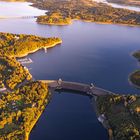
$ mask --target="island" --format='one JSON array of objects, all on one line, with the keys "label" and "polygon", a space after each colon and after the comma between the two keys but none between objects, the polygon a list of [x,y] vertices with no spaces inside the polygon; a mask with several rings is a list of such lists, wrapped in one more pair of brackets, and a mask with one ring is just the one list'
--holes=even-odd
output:
[{"label": "island", "polygon": [[[129,79],[129,80],[135,87],[140,88],[140,70],[139,69],[135,71],[130,74]],[[140,60],[140,50],[137,51],[132,54],[134,58],[135,57],[139,62]]]},{"label": "island", "polygon": [[40,16],[37,18],[37,22],[40,24],[57,25],[68,25],[72,23],[72,21],[76,20],[80,20],[88,22],[93,22],[109,24],[119,24],[135,26],[137,25],[138,27],[140,24],[140,12],[131,11],[126,9],[114,8],[106,4],[102,3],[98,3],[94,2],[91,0],[72,0],[68,1],[66,0],[62,1],[58,0],[49,0],[43,1],[31,1],[34,3],[31,5],[40,9],[47,10],[46,15],[42,16]]},{"label": "island", "polygon": [[45,38],[32,35],[17,34],[5,33],[0,33],[0,140],[29,140],[29,135],[31,131],[34,126],[50,100],[51,94],[48,89],[48,85],[40,81],[36,81],[32,80],[32,76],[27,68],[17,61],[17,58],[25,56],[31,53],[35,52],[40,49],[53,47],[63,42],[60,38],[53,37],[51,38]]},{"label": "island", "polygon": [[140,96],[138,95],[119,95],[115,94],[117,95],[110,95],[97,97],[96,100],[97,111],[98,119],[104,126],[108,131],[110,139],[111,140],[139,140],[140,138]]}]

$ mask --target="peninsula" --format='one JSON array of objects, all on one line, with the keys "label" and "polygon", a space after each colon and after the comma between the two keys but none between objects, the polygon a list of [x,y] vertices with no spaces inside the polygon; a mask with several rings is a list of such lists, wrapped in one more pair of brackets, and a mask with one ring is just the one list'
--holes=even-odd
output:
[{"label": "peninsula", "polygon": [[[135,86],[139,88],[140,86],[140,70],[139,69],[130,74],[129,79],[131,83]],[[140,60],[140,51],[137,51],[133,53],[133,57],[135,57],[139,62]]]},{"label": "peninsula", "polygon": [[5,33],[0,33],[0,140],[28,140],[30,132],[44,110],[50,99],[50,95],[47,84],[40,81],[33,81],[32,76],[26,67],[20,64],[16,59],[18,57],[22,57],[34,52],[40,49],[44,48],[48,48],[56,46],[58,44],[62,43],[62,40],[59,38],[44,38],[32,35],[15,34]]},{"label": "peninsula", "polygon": [[54,37],[50,38],[46,38],[40,37],[33,35],[29,35],[19,34],[21,35],[6,33],[0,33],[0,56],[2,55],[6,56],[15,57],[23,57],[31,53],[38,51],[40,49],[46,48],[50,48],[62,43],[62,40],[59,38]]},{"label": "peninsula", "polygon": [[106,4],[93,2],[92,0],[72,0],[68,1],[66,0],[62,1],[56,0],[48,0],[44,1],[33,1],[33,5],[31,5],[40,9],[47,10],[46,15],[44,16],[40,16],[37,18],[37,22],[41,24],[58,25],[67,25],[71,24],[73,20],[80,20],[88,22],[95,22],[109,24],[118,24],[129,25],[133,26],[140,25],[140,12],[131,11],[126,9],[114,8]]},{"label": "peninsula", "polygon": [[[93,22],[105,24],[119,24],[133,26],[140,26],[140,12],[133,11],[125,9],[115,8],[111,6],[104,3],[98,3],[92,0],[45,0],[38,0],[40,1],[34,0],[27,0],[25,1],[32,2],[32,6],[43,10],[47,10],[46,15],[41,16],[43,15],[38,16],[36,21],[40,24],[55,25],[66,25],[73,24],[71,23],[75,20],[81,20],[87,22]],[[139,1],[137,1],[137,2],[133,0],[129,1],[119,0],[109,0],[107,1],[112,2],[122,4],[127,2],[128,4],[135,3],[135,7],[139,5]],[[6,0],[9,1],[13,1],[11,0]],[[21,0],[17,0],[15,1],[19,1]]]}]

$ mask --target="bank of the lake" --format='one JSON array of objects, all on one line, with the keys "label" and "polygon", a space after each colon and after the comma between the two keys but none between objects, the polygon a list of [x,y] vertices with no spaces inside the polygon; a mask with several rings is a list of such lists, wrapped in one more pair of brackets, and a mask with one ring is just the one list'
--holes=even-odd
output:
[{"label": "bank of the lake", "polygon": [[39,48],[37,48],[33,50],[27,52],[19,55],[15,55],[14,57],[19,58],[29,56],[27,55],[32,54],[36,52],[41,49],[49,49],[55,47],[56,45],[60,45],[62,42],[62,40],[60,40],[56,42],[51,44],[52,45],[46,45]]},{"label": "bank of the lake", "polygon": [[140,96],[138,95],[133,95],[129,94],[131,95],[110,95],[97,97],[97,101],[96,99],[97,104],[97,108],[100,115],[99,119],[108,129],[110,137],[110,140],[116,139],[117,140],[127,140],[136,139],[138,140],[140,137],[140,117],[139,119],[140,113]]},{"label": "bank of the lake", "polygon": [[140,70],[136,70],[132,72],[129,74],[128,80],[130,84],[131,85],[139,89],[140,89],[139,80]]},{"label": "bank of the lake", "polygon": [[37,2],[37,1],[33,3],[33,6],[38,8],[47,10],[49,11],[45,14],[47,15],[37,17],[37,21],[39,24],[58,25],[67,25],[73,21],[74,19],[85,20],[83,21],[99,22],[109,24],[113,23],[114,24],[121,24],[133,26],[134,25],[138,26],[140,25],[140,21],[139,18],[140,12],[129,10],[122,8],[115,8],[107,4],[102,3],[98,3],[94,2],[91,0],[81,0],[61,1],[49,0],[47,1]]},{"label": "bank of the lake", "polygon": [[[139,89],[140,87],[140,69],[139,68],[130,73],[128,80],[130,84],[134,86]],[[135,58],[136,60],[137,58],[138,64],[139,66],[140,56],[140,50],[136,50],[138,51],[133,51],[131,54],[131,56]]]},{"label": "bank of the lake", "polygon": [[[48,85],[40,81],[34,81],[32,80],[32,76],[27,68],[19,63],[15,58],[16,57],[22,57],[26,55],[24,54],[29,54],[35,52],[40,49],[45,48],[51,48],[57,45],[58,44],[62,43],[62,39],[54,37],[50,38],[45,38],[32,35],[18,34],[4,33],[0,33],[0,38],[2,38],[0,41],[1,46],[0,51],[0,68],[1,78],[0,82],[1,92],[1,105],[0,103],[1,112],[0,117],[2,118],[0,122],[0,138],[1,140],[14,138],[15,139],[28,140],[29,138],[30,133],[34,126],[37,122],[49,101],[48,102],[49,96],[49,92]],[[7,117],[6,119],[3,119],[6,113]],[[7,91],[3,92],[3,87]],[[16,119],[14,119],[15,117],[16,115]],[[8,121],[11,120],[13,121]]]},{"label": "bank of the lake", "polygon": [[[30,137],[31,132],[35,126],[36,124],[37,126],[37,121],[38,123],[39,119],[44,111],[44,109],[36,115],[36,119],[35,117],[34,119],[29,127],[29,131],[26,131],[25,134],[25,140],[31,140],[29,139]],[[50,101],[48,100],[46,103],[45,101],[43,105],[45,109],[46,108]],[[44,101],[47,100],[47,95],[44,99]],[[49,96],[51,96],[52,93],[49,93]],[[47,88],[47,87],[46,86],[46,88]],[[49,98],[50,98],[51,97],[49,97]]]}]

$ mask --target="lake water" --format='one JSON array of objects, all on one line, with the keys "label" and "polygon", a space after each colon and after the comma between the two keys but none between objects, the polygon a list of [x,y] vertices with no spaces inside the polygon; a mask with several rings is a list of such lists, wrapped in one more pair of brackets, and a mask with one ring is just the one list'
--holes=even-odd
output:
[{"label": "lake water", "polygon": [[115,8],[121,8],[125,9],[132,10],[139,12],[140,12],[140,7],[132,6],[123,5],[114,3],[111,3],[106,0],[92,0],[98,3],[104,3],[111,6]]},{"label": "lake water", "polygon": [[0,17],[3,17],[7,16],[5,17],[9,16],[7,17],[24,16],[36,16],[43,15],[45,14],[45,10],[40,10],[36,8],[29,6],[32,4],[28,2],[7,2],[3,1],[1,2],[0,3]]},{"label": "lake water", "polygon": [[[56,79],[61,78],[65,80],[72,81],[87,83],[94,83],[96,86],[101,87],[114,92],[122,94],[135,93],[139,94],[140,92],[128,83],[128,75],[133,71],[140,67],[136,60],[130,55],[132,51],[138,50],[140,46],[140,28],[136,27],[123,26],[119,25],[107,25],[91,23],[87,23],[78,21],[74,22],[72,25],[66,26],[56,26],[40,25],[35,22],[35,19],[18,19],[14,20],[10,19],[0,20],[0,31],[3,32],[19,33],[39,35],[45,37],[56,36],[61,37],[63,41],[62,45],[60,45],[52,49],[50,49],[45,54],[43,49],[34,54],[27,56],[34,60],[32,64],[28,65],[32,74],[35,79]],[[106,130],[102,126],[98,121],[96,115],[92,106],[91,100],[87,97],[70,93],[62,93],[60,94],[56,93],[53,97],[51,102],[46,108],[43,114],[39,120],[36,126],[31,133],[30,140],[100,140],[107,140],[108,138]],[[6,9],[5,13],[6,12],[11,10]],[[24,10],[26,11],[26,5]],[[0,14],[1,12],[1,6],[0,8]],[[17,7],[15,5],[15,10]]]}]

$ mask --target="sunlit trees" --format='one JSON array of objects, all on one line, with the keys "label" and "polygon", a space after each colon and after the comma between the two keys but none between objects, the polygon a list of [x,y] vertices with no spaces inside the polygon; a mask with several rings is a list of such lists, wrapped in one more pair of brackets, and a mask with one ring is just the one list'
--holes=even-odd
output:
[{"label": "sunlit trees", "polygon": [[62,42],[60,38],[43,38],[35,36],[29,35],[20,35],[5,33],[0,33],[0,88],[6,87],[6,91],[4,93],[0,92],[0,140],[27,140],[29,133],[42,113],[45,108],[46,104],[48,103],[49,99],[48,89],[46,84],[41,82],[36,81],[32,81],[32,76],[28,70],[28,69],[21,65],[16,59],[16,57],[20,57],[24,55],[45,47],[51,47],[56,45]]},{"label": "sunlit trees", "polygon": [[25,137],[30,134],[29,133],[43,111],[44,110],[47,103],[46,100],[49,100],[49,97],[47,85],[45,83],[37,82],[31,82],[21,87],[15,91],[9,94],[10,93],[6,93],[2,95],[3,104],[2,102],[0,105],[0,110],[2,110],[2,112],[0,114],[0,139],[9,140],[16,139],[25,140]]},{"label": "sunlit trees", "polygon": [[34,2],[34,4],[33,5],[40,8],[48,10],[47,15],[43,16],[39,16],[37,19],[37,22],[41,24],[47,24],[64,25],[69,24],[74,20],[76,19],[81,20],[95,22],[100,22],[107,23],[120,24],[139,25],[140,25],[140,13],[124,9],[116,8],[114,8],[110,6],[105,4],[101,4],[95,3],[91,0],[74,0],[66,1],[50,0],[46,0],[48,1],[37,2],[39,1]]},{"label": "sunlit trees", "polygon": [[42,48],[51,46],[55,45],[54,46],[60,43],[61,43],[61,39],[59,38],[54,37],[50,38],[45,38],[32,35],[20,35],[5,33],[0,33],[0,55],[8,56],[19,57],[26,55],[29,53],[30,53]]},{"label": "sunlit trees", "polygon": [[[140,106],[140,96],[128,95],[120,96],[122,95],[108,95],[106,96],[98,97],[97,100],[97,107],[99,114],[104,114],[107,119],[106,121],[108,122],[109,126],[113,131],[113,133],[114,139],[119,140],[139,140],[140,138],[140,114],[139,110]],[[124,102],[127,102],[127,106],[125,106]]]}]

